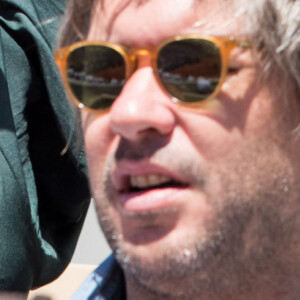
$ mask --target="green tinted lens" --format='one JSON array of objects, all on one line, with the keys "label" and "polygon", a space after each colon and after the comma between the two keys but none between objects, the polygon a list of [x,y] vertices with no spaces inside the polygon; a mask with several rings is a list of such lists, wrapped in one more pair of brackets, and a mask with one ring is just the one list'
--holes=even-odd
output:
[{"label": "green tinted lens", "polygon": [[194,39],[190,39],[180,40],[171,42],[162,47],[158,55],[158,74],[164,87],[171,95],[180,100],[186,102],[197,102],[208,98],[215,90],[219,83],[221,75],[221,55],[218,46],[214,43],[210,41],[202,39]]},{"label": "green tinted lens", "polygon": [[125,63],[121,54],[112,48],[100,45],[89,45],[77,48],[70,53],[67,64],[67,76],[69,85],[73,93],[78,100],[87,107],[96,110],[100,110],[109,108],[120,93],[125,81]]}]

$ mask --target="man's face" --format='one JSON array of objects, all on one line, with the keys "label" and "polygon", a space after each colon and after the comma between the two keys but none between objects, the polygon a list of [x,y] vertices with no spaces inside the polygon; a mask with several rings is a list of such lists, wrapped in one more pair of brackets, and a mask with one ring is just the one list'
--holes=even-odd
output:
[{"label": "man's face", "polygon": [[[289,249],[291,240],[298,245],[298,236],[295,223],[299,212],[297,180],[299,167],[296,152],[297,143],[292,140],[291,130],[298,119],[292,97],[289,111],[275,95],[273,86],[262,83],[251,50],[236,49],[230,57],[229,66],[236,70],[228,76],[213,107],[195,110],[185,109],[170,101],[170,97],[159,86],[151,68],[149,57],[139,57],[137,70],[129,79],[108,113],[103,115],[82,113],[82,121],[92,189],[100,222],[110,244],[127,275],[131,276],[149,288],[155,287],[160,292],[168,292],[168,282],[172,278],[174,294],[180,295],[180,289],[187,290],[180,278],[197,278],[197,285],[192,282],[188,289],[193,293],[198,289],[209,291],[218,281],[216,291],[238,282],[255,279],[256,272],[273,271],[272,266],[282,264],[282,254]],[[99,7],[93,18],[88,39],[114,42],[132,48],[152,48],[166,39],[181,34],[198,33],[219,36],[243,36],[242,11],[236,11],[225,1],[160,0],[134,1],[111,0],[105,2],[104,9]]]}]

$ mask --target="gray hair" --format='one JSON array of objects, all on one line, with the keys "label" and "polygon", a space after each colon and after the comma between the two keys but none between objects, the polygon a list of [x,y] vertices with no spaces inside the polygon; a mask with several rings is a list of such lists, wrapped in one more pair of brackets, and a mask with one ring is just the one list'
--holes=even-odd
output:
[{"label": "gray hair", "polygon": [[62,19],[58,39],[58,46],[60,47],[68,45],[78,41],[84,40],[87,36],[90,25],[92,11],[96,1],[102,1],[100,0],[67,0],[67,8],[65,13]]},{"label": "gray hair", "polygon": [[290,89],[295,89],[296,94],[300,96],[300,5],[300,0],[236,0],[240,5],[244,5],[247,10],[248,27],[248,31],[255,50],[259,55],[264,74],[269,80],[275,74],[279,74],[280,76],[282,90],[280,91],[283,93]]},{"label": "gray hair", "polygon": [[[238,8],[244,9],[247,26],[246,30],[250,40],[252,41],[254,51],[258,54],[261,69],[264,78],[270,80],[275,74],[279,74],[281,87],[277,96],[282,97],[288,91],[292,91],[296,96],[300,95],[300,0],[229,0]],[[67,45],[86,38],[89,28],[91,16],[94,4],[101,0],[68,0],[68,7],[61,26],[59,41],[59,46]],[[223,0],[225,5],[227,0]]]}]

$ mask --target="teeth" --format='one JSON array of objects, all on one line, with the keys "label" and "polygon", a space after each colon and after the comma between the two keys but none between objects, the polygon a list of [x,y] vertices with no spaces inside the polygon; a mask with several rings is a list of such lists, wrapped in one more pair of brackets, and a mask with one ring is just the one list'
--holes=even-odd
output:
[{"label": "teeth", "polygon": [[166,176],[162,175],[144,175],[142,176],[130,176],[130,183],[131,187],[136,188],[142,189],[147,188],[154,186],[160,185],[171,181],[172,179]]}]

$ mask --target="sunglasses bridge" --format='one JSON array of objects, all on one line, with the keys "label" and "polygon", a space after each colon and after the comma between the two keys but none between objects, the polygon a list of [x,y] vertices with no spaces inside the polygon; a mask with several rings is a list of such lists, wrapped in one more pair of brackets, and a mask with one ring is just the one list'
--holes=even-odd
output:
[{"label": "sunglasses bridge", "polygon": [[156,69],[156,61],[155,63],[156,58],[156,54],[154,51],[147,49],[143,48],[141,49],[128,50],[124,51],[123,56],[125,52],[125,54],[128,59],[125,59],[126,63],[127,61],[127,65],[128,71],[127,69],[126,74],[127,80],[137,69],[139,64],[139,60],[142,58],[148,58],[149,56],[149,61],[151,66],[155,71]]}]

